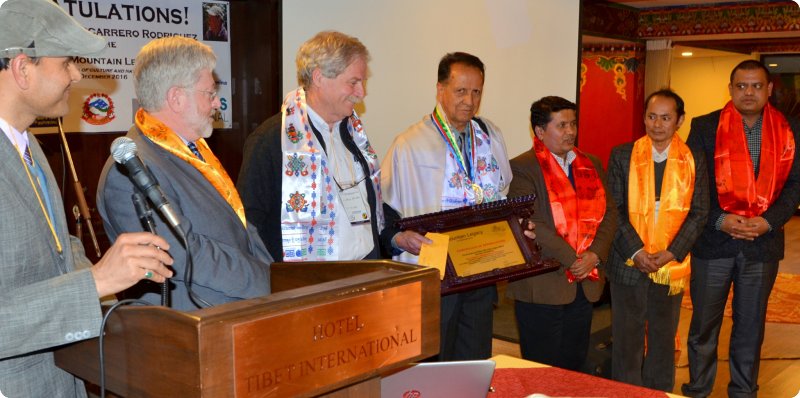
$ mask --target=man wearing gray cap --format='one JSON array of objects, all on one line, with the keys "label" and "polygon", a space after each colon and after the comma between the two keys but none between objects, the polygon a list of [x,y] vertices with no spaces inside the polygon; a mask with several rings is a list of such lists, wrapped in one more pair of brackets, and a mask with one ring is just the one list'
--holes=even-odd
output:
[{"label": "man wearing gray cap", "polygon": [[169,249],[168,241],[148,233],[122,235],[97,264],[92,265],[85,256],[79,241],[68,233],[63,203],[55,179],[36,140],[27,130],[36,117],[60,117],[67,113],[69,88],[82,78],[71,57],[97,53],[105,47],[105,40],[85,30],[50,0],[0,0],[0,151],[0,304],[0,397],[83,397],[87,395],[81,382],[54,365],[52,349],[75,341],[98,336],[102,317],[99,298],[116,293],[147,277],[160,283],[173,274],[163,264],[172,264],[172,259],[158,248]]}]

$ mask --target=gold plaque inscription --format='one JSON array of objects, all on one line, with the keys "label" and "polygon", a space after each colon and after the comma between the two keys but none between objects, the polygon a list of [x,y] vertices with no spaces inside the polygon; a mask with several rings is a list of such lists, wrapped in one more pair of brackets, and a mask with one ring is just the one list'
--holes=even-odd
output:
[{"label": "gold plaque inscription", "polygon": [[235,390],[237,398],[294,396],[365,373],[373,369],[412,358],[421,354],[421,281],[395,287],[309,308],[305,310],[242,323],[233,327],[234,341],[234,366]]},{"label": "gold plaque inscription", "polygon": [[446,232],[450,237],[448,253],[458,276],[462,277],[490,271],[495,269],[524,264],[525,260],[507,221],[498,222]]}]

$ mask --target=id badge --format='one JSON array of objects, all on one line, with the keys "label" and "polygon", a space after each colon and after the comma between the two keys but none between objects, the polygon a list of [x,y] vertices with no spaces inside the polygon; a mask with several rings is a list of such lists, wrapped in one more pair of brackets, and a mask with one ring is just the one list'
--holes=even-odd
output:
[{"label": "id badge", "polygon": [[370,214],[369,210],[366,206],[360,189],[353,187],[355,188],[345,190],[339,192],[339,198],[345,210],[351,224],[357,224],[369,221],[370,219]]}]

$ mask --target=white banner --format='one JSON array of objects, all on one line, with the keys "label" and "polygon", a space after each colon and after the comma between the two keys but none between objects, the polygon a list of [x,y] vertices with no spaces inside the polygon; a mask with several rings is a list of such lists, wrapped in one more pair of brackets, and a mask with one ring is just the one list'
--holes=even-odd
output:
[{"label": "white banner", "polygon": [[[133,118],[138,105],[133,84],[133,72],[135,57],[141,47],[153,39],[177,35],[192,38],[203,42],[212,48],[217,57],[217,64],[214,73],[222,106],[214,124],[214,128],[230,128],[232,123],[231,102],[230,28],[229,5],[227,1],[163,0],[57,0],[58,4],[90,31],[106,38],[108,43],[106,50],[99,55],[91,57],[76,57],[76,64],[83,76],[83,80],[73,86],[70,95],[70,113],[64,117],[63,126],[66,132],[114,132],[127,131],[133,123]],[[53,121],[41,120],[39,126],[53,126]],[[42,127],[35,132],[54,131],[52,127]]]}]

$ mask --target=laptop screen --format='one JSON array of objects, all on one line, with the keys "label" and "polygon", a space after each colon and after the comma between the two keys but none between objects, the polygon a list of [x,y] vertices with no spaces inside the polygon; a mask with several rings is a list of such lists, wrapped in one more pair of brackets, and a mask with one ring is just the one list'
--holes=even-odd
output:
[{"label": "laptop screen", "polygon": [[419,363],[382,378],[381,383],[381,398],[423,398],[446,397],[477,398],[486,398],[490,388],[490,384],[495,368],[495,362],[491,360],[480,360],[476,361],[463,361]]}]

